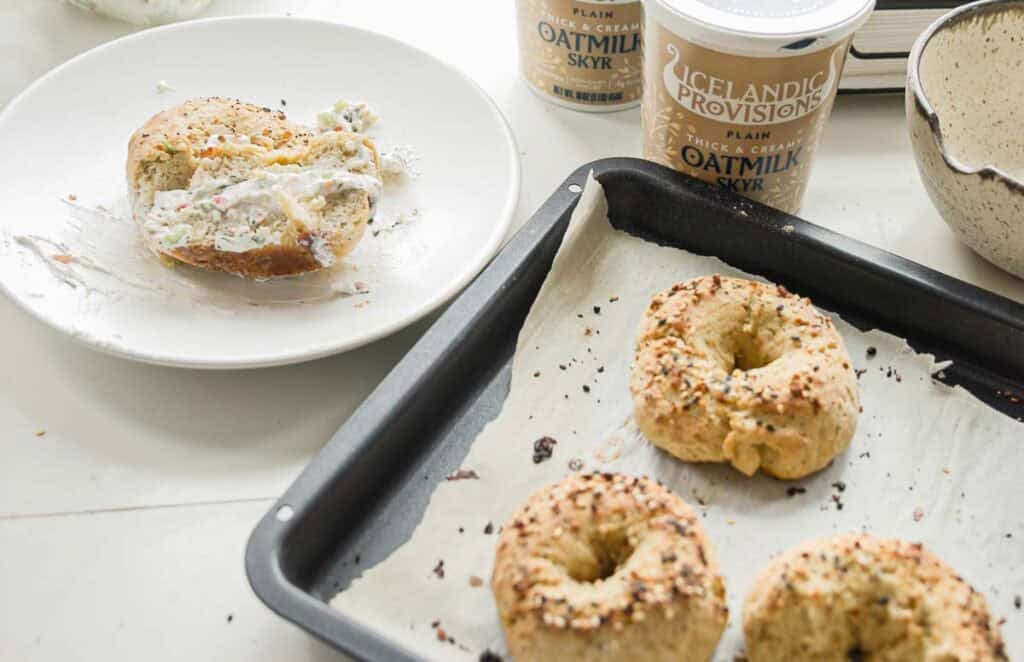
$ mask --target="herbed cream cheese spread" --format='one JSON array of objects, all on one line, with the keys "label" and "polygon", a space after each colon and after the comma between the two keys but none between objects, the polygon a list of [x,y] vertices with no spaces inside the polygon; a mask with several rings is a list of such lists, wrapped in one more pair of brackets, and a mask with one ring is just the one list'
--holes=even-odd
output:
[{"label": "herbed cream cheese spread", "polygon": [[[313,230],[308,247],[315,260],[324,267],[335,263],[335,256],[325,240],[316,233],[316,224],[310,213],[323,209],[330,198],[355,190],[365,191],[369,200],[371,220],[382,193],[382,181],[373,161],[372,151],[359,140],[354,139],[344,147],[355,154],[340,164],[316,163],[309,165],[271,165],[246,172],[243,178],[231,175],[217,176],[194,184],[189,188],[158,192],[143,224],[144,231],[155,245],[164,250],[179,248],[193,243],[212,242],[217,251],[241,253],[281,243],[283,229],[290,220],[297,220]],[[361,132],[370,127],[378,118],[364,105],[339,102],[317,117],[320,132],[334,131]],[[251,142],[247,136],[228,136],[214,135],[207,140],[206,148],[214,148],[228,144],[235,150],[245,150]]]}]

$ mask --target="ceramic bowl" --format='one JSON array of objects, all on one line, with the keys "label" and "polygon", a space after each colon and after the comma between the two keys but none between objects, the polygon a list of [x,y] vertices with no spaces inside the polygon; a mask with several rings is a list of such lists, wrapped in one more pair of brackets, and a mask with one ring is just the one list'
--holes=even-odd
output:
[{"label": "ceramic bowl", "polygon": [[906,109],[911,138],[920,175],[933,202],[959,239],[996,266],[1024,278],[1024,146],[1020,138],[1024,117],[1024,0],[985,0],[960,7],[933,23],[918,39],[909,58]]}]

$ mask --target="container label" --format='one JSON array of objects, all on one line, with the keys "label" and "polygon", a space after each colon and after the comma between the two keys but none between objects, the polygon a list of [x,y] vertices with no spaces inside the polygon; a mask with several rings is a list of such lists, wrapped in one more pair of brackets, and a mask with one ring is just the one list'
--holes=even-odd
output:
[{"label": "container label", "polygon": [[652,21],[647,26],[647,55],[643,112],[645,157],[791,213],[798,210],[808,181],[813,154],[834,99],[849,40],[808,54],[777,57],[752,57],[722,53],[690,43]]},{"label": "container label", "polygon": [[828,68],[796,80],[738,84],[735,80],[718,78],[687,63],[680,64],[681,53],[674,44],[667,44],[667,50],[671,59],[663,69],[663,83],[676,101],[687,110],[707,119],[744,125],[770,125],[797,120],[814,112],[830,95],[838,79],[837,60],[842,60],[842,51],[834,51],[828,63]]},{"label": "container label", "polygon": [[616,106],[638,101],[641,96],[643,71],[642,4],[636,0],[517,0],[521,68],[526,80],[542,93],[569,103],[591,106]]}]

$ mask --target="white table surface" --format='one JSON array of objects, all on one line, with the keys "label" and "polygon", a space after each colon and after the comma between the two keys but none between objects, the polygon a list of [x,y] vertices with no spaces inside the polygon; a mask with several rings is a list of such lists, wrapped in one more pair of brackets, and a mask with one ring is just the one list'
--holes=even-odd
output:
[{"label": "white table surface", "polygon": [[[243,549],[251,528],[313,455],[425,329],[425,322],[365,349],[303,365],[259,371],[212,373],[139,365],[97,354],[47,329],[0,296],[0,365],[6,367],[0,397],[0,660],[333,660],[339,656],[271,613],[253,596],[243,573]],[[639,154],[639,111],[590,116],[547,105],[528,92],[517,76],[513,3],[451,0],[424,3],[395,0],[217,0],[209,14],[283,13],[336,19],[408,41],[463,69],[490,93],[509,119],[520,146],[524,178],[516,228],[576,166],[603,156]],[[841,97],[827,128],[802,215],[810,220],[1023,302],[1024,283],[995,269],[959,244],[941,221],[919,183],[904,125],[902,97]],[[0,104],[6,103],[43,72],[86,49],[130,31],[129,26],[84,15],[56,0],[0,0]]]}]

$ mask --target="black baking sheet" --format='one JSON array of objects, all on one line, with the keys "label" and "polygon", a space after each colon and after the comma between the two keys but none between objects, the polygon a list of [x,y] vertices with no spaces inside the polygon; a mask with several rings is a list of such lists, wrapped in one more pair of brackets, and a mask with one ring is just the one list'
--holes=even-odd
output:
[{"label": "black baking sheet", "polygon": [[735,267],[764,276],[808,297],[862,329],[876,327],[906,338],[915,349],[954,361],[942,379],[964,386],[987,404],[1016,419],[1024,416],[1024,306],[770,208],[749,201],[647,161],[615,157],[582,166],[568,178],[466,291],[456,300],[350,418],[256,527],[246,551],[246,569],[255,592],[274,611],[340,650],[360,659],[383,660],[417,659],[415,655],[331,609],[326,602],[368,567],[384,559],[412,534],[437,483],[457,468],[477,435],[498,413],[510,387],[511,363],[518,332],[551,265],[588,172],[592,171],[605,187],[613,226],[654,241],[721,258]]}]

